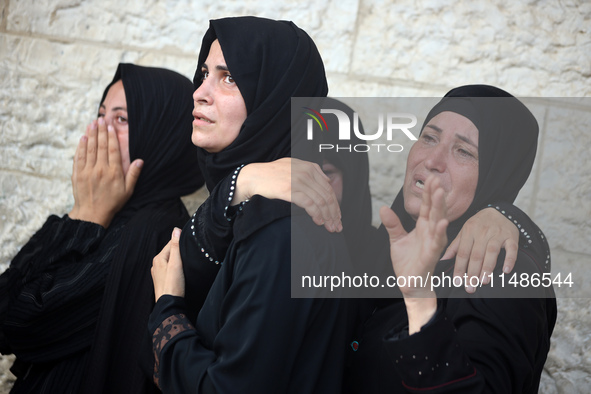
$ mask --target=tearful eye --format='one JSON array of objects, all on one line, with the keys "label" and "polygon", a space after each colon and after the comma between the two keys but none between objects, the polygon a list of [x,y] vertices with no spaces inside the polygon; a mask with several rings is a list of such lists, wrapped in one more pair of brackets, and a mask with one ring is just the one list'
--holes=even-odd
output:
[{"label": "tearful eye", "polygon": [[428,134],[424,133],[421,135],[421,139],[425,142],[429,142],[428,143],[436,141],[435,140],[435,138]]},{"label": "tearful eye", "polygon": [[458,148],[458,150],[457,151],[459,156],[463,158],[470,159],[476,158],[476,155],[466,149]]},{"label": "tearful eye", "polygon": [[229,83],[233,83],[235,82],[232,76],[228,74],[224,78],[224,82]]}]

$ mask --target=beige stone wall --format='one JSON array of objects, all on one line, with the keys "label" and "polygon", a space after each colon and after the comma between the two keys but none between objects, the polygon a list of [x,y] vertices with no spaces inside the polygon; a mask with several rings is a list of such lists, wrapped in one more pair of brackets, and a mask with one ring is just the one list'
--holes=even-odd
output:
[{"label": "beige stone wall", "polygon": [[[439,0],[325,0],[286,2],[270,0],[169,1],[161,0],[102,1],[94,0],[0,0],[0,269],[4,269],[12,257],[51,213],[64,214],[73,203],[69,179],[72,159],[78,139],[94,115],[104,86],[109,82],[119,61],[172,68],[192,78],[202,35],[209,19],[235,15],[253,15],[292,20],[307,31],[315,40],[325,60],[332,97],[441,96],[452,87],[469,83],[486,83],[500,86],[519,96],[538,97],[530,104],[542,128],[536,167],[517,203],[539,224],[550,240],[554,265],[577,273],[577,279],[586,277],[591,258],[591,162],[589,158],[591,99],[577,101],[550,99],[554,97],[591,97],[591,3],[584,0],[519,0],[454,2],[452,7]],[[559,318],[542,383],[542,393],[588,392],[591,382],[591,299],[559,299]],[[402,155],[392,169],[374,168],[372,183],[376,206],[390,202],[401,181],[397,178],[405,159]],[[202,192],[186,200],[191,210],[206,194]],[[0,359],[0,380],[10,380],[3,367],[8,361]]]}]

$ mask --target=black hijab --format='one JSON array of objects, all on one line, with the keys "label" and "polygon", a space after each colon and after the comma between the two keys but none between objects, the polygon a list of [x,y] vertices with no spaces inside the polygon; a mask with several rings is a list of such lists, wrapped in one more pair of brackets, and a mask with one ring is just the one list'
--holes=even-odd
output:
[{"label": "black hijab", "polygon": [[[469,218],[489,204],[501,202],[512,203],[529,176],[532,169],[537,149],[538,125],[533,115],[523,103],[505,91],[495,87],[486,85],[468,85],[453,89],[430,111],[424,122],[423,127],[436,115],[445,111],[455,112],[471,120],[479,131],[479,156],[478,181],[473,201],[465,213],[459,218],[448,225],[448,244],[452,241]],[[404,209],[404,197],[401,189],[392,206],[407,231],[414,229],[415,222]]]},{"label": "black hijab", "polygon": [[289,157],[291,153],[290,124],[290,97],[326,97],[328,90],[323,62],[312,39],[292,22],[280,21],[254,17],[235,17],[210,21],[210,27],[203,38],[197,70],[194,80],[195,90],[201,85],[201,75],[200,68],[208,56],[210,47],[214,40],[218,39],[227,65],[241,93],[246,105],[247,117],[237,138],[227,147],[220,152],[211,154],[199,148],[199,163],[205,176],[206,184],[210,191],[226,176],[240,165],[257,162],[268,162],[284,157]]},{"label": "black hijab", "polygon": [[187,78],[171,70],[120,63],[112,81],[105,90],[101,102],[103,102],[111,85],[122,79],[126,97],[129,127],[129,148],[131,161],[140,158],[144,160],[144,165],[132,197],[124,209],[136,209],[149,203],[190,194],[203,185],[204,180],[198,168],[197,149],[191,142],[191,129],[193,103],[192,99],[193,87]]},{"label": "black hijab", "polygon": [[[154,304],[153,286],[150,271],[153,257],[159,252],[169,239],[174,226],[182,227],[189,217],[180,197],[195,191],[204,184],[198,165],[196,148],[191,142],[193,99],[193,85],[189,79],[171,70],[126,64],[120,64],[112,82],[104,92],[102,103],[110,86],[118,80],[122,80],[126,96],[129,126],[129,145],[131,160],[143,158],[144,166],[132,197],[115,219],[123,217],[126,223],[112,262],[106,283],[89,362],[84,378],[83,389],[84,393],[121,392],[155,392],[156,388],[151,381],[153,362],[150,339],[146,330],[147,321]],[[143,362],[144,372],[139,368]]]},{"label": "black hijab", "polygon": [[[367,152],[358,152],[353,149],[331,149],[323,151],[323,159],[341,170],[343,175],[343,187],[342,200],[340,204],[343,227],[343,234],[345,238],[352,262],[356,267],[364,268],[364,256],[375,229],[372,225],[372,203],[369,182],[369,161]],[[320,107],[337,109],[346,113],[353,120],[354,110],[344,103],[333,98],[326,98]],[[343,144],[339,139],[339,134],[334,132],[322,133],[322,143],[334,145]],[[338,119],[334,116],[326,116],[327,129],[338,130]],[[346,145],[366,144],[351,129],[351,139]],[[364,133],[362,125],[360,121],[359,132]]]}]

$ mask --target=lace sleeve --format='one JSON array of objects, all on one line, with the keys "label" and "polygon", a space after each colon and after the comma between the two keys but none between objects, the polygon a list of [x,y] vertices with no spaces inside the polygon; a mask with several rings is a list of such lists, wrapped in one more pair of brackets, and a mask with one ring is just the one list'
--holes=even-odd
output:
[{"label": "lace sleeve", "polygon": [[194,330],[193,326],[184,314],[177,314],[166,318],[153,334],[153,349],[155,361],[154,366],[154,381],[157,386],[160,387],[159,382],[160,372],[159,374],[160,358],[162,350],[166,344],[179,334],[189,330]]}]

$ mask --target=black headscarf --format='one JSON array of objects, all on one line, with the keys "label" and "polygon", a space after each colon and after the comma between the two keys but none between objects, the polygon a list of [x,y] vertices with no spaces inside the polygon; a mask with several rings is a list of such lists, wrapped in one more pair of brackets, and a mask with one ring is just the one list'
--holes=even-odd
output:
[{"label": "black headscarf", "polygon": [[[533,115],[523,103],[505,91],[495,87],[486,85],[468,85],[453,89],[430,111],[424,122],[423,127],[436,115],[445,111],[455,112],[471,120],[478,129],[479,137],[478,151],[479,157],[478,181],[473,201],[465,213],[448,225],[448,242],[451,243],[463,225],[469,218],[489,204],[500,202],[512,203],[529,176],[533,166],[537,148],[538,124]],[[401,189],[392,206],[407,231],[414,229],[415,222],[404,209],[404,197]]]},{"label": "black headscarf", "polygon": [[[342,171],[343,177],[343,187],[342,200],[340,204],[343,227],[343,232],[349,251],[351,259],[354,265],[363,268],[363,259],[370,240],[375,230],[372,224],[372,203],[369,182],[369,161],[367,152],[344,149],[323,149],[324,159]],[[334,130],[322,134],[322,143],[336,146],[344,143],[339,138],[339,134],[333,131],[338,129],[338,119],[334,116],[326,116],[327,129]],[[327,98],[323,101],[322,108],[337,109],[346,113],[353,120],[354,110],[344,103],[333,98]],[[366,143],[351,130],[351,140],[347,142],[346,146]],[[363,127],[360,121],[359,131],[364,134]]]},{"label": "black headscarf", "polygon": [[290,97],[326,97],[328,89],[323,62],[312,39],[292,22],[280,21],[254,17],[235,17],[210,21],[210,26],[203,39],[199,57],[199,61],[194,81],[195,89],[201,85],[201,75],[200,68],[208,56],[210,47],[214,40],[218,39],[227,65],[241,93],[246,105],[247,117],[237,138],[227,147],[220,152],[211,154],[200,148],[199,162],[205,177],[207,187],[211,191],[217,183],[240,165],[257,162],[268,162],[291,155],[290,122]]},{"label": "black headscarf", "polygon": [[[180,247],[186,281],[186,299],[191,308],[189,314],[192,320],[203,303],[219,267],[212,260],[222,261],[235,234],[245,234],[223,218],[220,223],[218,217],[223,214],[231,184],[230,176],[238,166],[255,162],[268,162],[291,155],[291,97],[325,97],[328,90],[323,62],[312,39],[292,22],[272,20],[254,17],[235,17],[210,21],[210,27],[204,35],[194,80],[195,90],[201,85],[201,67],[207,58],[212,42],[218,39],[228,68],[240,91],[247,109],[247,117],[237,137],[228,147],[217,153],[209,153],[203,149],[199,149],[199,162],[211,195],[199,208],[194,217],[194,222],[187,223],[181,235]],[[249,225],[242,227],[251,231],[279,217],[290,214],[289,204],[278,200],[264,201],[256,196],[248,203],[248,213],[257,217],[257,226]]]},{"label": "black headscarf", "polygon": [[171,70],[120,63],[112,81],[105,90],[101,102],[103,102],[111,85],[122,79],[126,97],[129,127],[129,148],[131,161],[140,158],[145,162],[132,197],[124,209],[135,209],[152,202],[190,194],[203,185],[204,180],[198,168],[197,149],[191,142],[193,101],[192,100],[193,86],[187,78]]},{"label": "black headscarf", "polygon": [[[106,88],[101,103],[111,85],[122,79],[126,96],[129,126],[129,145],[131,160],[142,157],[144,165],[132,197],[117,216],[129,217],[113,259],[105,288],[89,363],[84,378],[82,391],[86,393],[119,392],[151,392],[157,390],[151,381],[153,362],[150,339],[146,330],[147,321],[154,304],[153,286],[150,271],[152,260],[169,239],[173,226],[182,227],[189,217],[180,197],[195,191],[203,185],[204,181],[199,169],[196,148],[191,142],[193,98],[193,85],[189,79],[171,70],[120,63],[112,83]],[[139,368],[143,362],[144,372]]]}]

